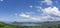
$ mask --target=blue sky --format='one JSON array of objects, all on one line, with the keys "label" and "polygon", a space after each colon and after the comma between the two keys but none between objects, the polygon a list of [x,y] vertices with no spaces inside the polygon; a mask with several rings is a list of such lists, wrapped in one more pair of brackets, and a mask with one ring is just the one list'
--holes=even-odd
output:
[{"label": "blue sky", "polygon": [[59,21],[60,19],[59,20],[60,16],[60,1],[59,3],[60,0],[0,0],[0,21],[15,21],[22,22],[26,22],[31,21],[29,22],[36,21]]}]

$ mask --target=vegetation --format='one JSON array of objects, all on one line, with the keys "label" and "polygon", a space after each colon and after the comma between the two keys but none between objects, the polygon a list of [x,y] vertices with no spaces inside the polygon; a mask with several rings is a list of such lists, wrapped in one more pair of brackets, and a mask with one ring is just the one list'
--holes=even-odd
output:
[{"label": "vegetation", "polygon": [[0,28],[60,28],[60,24],[54,23],[56,24],[48,24],[50,23],[45,24],[45,23],[41,26],[19,26],[7,24],[3,22],[0,22]]}]

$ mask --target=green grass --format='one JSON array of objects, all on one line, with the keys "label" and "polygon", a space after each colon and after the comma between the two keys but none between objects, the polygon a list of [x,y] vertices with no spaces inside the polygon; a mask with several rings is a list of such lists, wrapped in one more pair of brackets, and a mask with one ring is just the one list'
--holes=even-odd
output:
[{"label": "green grass", "polygon": [[16,26],[8,24],[3,23],[5,22],[0,22],[0,28],[60,28],[60,25],[56,24],[50,25],[52,24],[47,24],[40,26]]}]

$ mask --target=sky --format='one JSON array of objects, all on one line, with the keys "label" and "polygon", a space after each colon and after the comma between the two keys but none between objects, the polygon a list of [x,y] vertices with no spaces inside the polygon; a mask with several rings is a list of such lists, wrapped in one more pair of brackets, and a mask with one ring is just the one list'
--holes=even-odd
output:
[{"label": "sky", "polygon": [[9,21],[7,22],[11,21],[24,22],[31,22],[44,21],[59,21],[60,19],[60,0],[0,0],[0,21]]}]

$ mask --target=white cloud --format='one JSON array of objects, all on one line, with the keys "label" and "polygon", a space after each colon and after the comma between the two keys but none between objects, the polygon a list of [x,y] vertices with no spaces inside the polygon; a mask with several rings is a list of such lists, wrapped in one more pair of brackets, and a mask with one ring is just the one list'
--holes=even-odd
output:
[{"label": "white cloud", "polygon": [[[30,20],[37,21],[59,21],[60,19],[60,12],[57,7],[47,7],[49,8],[44,8],[43,10],[43,7],[41,11],[43,12],[42,15],[43,16],[32,16],[32,12],[27,12],[23,13],[23,12],[18,16],[21,16],[21,18],[24,18],[28,21],[32,21]],[[35,13],[34,12],[34,14],[35,14]],[[57,18],[57,16],[58,16],[58,17]]]},{"label": "white cloud", "polygon": [[41,20],[36,17],[29,15],[31,14],[27,15],[26,13],[21,13],[20,16],[27,19],[27,18],[33,20]]},{"label": "white cloud", "polygon": [[3,1],[4,0],[0,0],[2,3]]},{"label": "white cloud", "polygon": [[57,7],[50,7],[42,9],[43,14],[42,12],[43,15],[39,18],[42,20],[53,21],[59,21],[60,19],[59,20],[60,16],[60,12]]},{"label": "white cloud", "polygon": [[41,9],[43,8],[40,6],[36,6],[36,8]]},{"label": "white cloud", "polygon": [[36,21],[37,19],[37,21],[40,20],[38,17],[31,17],[29,18]]},{"label": "white cloud", "polygon": [[31,5],[28,7],[32,8],[34,6]]},{"label": "white cloud", "polygon": [[52,5],[52,0],[45,0],[43,1],[42,2],[42,3],[46,3],[48,5]]},{"label": "white cloud", "polygon": [[45,21],[43,20],[50,21],[59,21],[60,19],[59,20],[60,16],[60,12],[58,8],[56,7],[50,7],[44,8],[40,7],[43,9],[39,9],[39,8],[38,6],[38,10],[42,10],[38,12],[42,12],[41,11],[44,13],[40,14],[43,16],[37,16],[37,17],[41,22],[42,20]]},{"label": "white cloud", "polygon": [[21,13],[20,16],[28,18],[31,16],[24,13]]},{"label": "white cloud", "polygon": [[58,16],[60,16],[60,12],[57,7],[49,7],[47,8],[46,8],[42,11],[46,14],[50,14]]},{"label": "white cloud", "polygon": [[40,12],[43,8],[40,6],[36,6],[35,8],[39,9],[36,11]]},{"label": "white cloud", "polygon": [[29,12],[25,12],[26,14],[31,15],[35,14],[35,12],[31,12],[33,11]]}]

